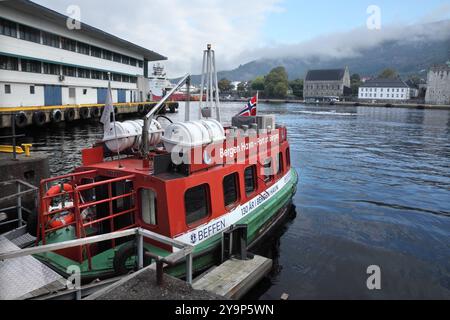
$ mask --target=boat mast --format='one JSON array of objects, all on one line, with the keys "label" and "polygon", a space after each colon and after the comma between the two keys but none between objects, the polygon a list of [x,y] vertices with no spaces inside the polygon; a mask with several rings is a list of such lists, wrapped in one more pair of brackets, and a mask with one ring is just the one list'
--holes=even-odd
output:
[{"label": "boat mast", "polygon": [[[214,109],[216,113],[216,118],[218,122],[221,122],[220,104],[219,98],[219,94],[217,72],[215,58],[215,51],[211,49],[211,44],[207,44],[207,50],[204,51],[202,69],[201,85],[200,98],[200,120],[202,117],[207,118],[211,118]],[[205,102],[204,99],[204,94],[205,96]]]}]

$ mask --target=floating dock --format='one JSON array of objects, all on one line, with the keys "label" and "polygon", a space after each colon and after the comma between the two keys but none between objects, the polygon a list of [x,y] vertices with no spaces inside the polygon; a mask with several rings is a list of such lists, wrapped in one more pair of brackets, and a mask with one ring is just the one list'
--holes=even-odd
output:
[{"label": "floating dock", "polygon": [[244,260],[231,259],[227,261],[203,275],[194,281],[193,288],[197,290],[203,290],[229,299],[238,300],[244,296],[259,282],[269,273],[272,268],[272,260],[264,257],[255,255],[252,259]]}]

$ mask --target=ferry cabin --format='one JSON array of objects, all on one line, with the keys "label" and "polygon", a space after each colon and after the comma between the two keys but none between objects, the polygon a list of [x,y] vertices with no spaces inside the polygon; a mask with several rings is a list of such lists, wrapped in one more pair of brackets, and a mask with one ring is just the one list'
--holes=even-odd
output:
[{"label": "ferry cabin", "polygon": [[[222,232],[236,224],[246,224],[248,228],[248,242],[250,246],[254,245],[270,230],[287,216],[290,209],[291,199],[296,190],[297,176],[295,169],[291,169],[289,146],[284,126],[272,131],[265,159],[252,159],[251,150],[246,151],[245,161],[237,163],[237,154],[227,153],[233,158],[224,164],[209,161],[194,165],[174,165],[169,152],[162,150],[152,151],[149,168],[144,160],[134,156],[118,161],[106,161],[103,146],[83,151],[83,165],[72,174],[43,181],[41,185],[41,199],[47,204],[62,193],[46,196],[46,191],[50,185],[69,181],[73,188],[67,192],[74,204],[59,210],[50,211],[46,205],[42,206],[39,218],[41,222],[37,237],[42,245],[137,227],[146,229],[195,246],[194,269],[199,271],[214,265],[219,254]],[[43,255],[39,258],[62,272],[74,262],[79,263],[84,277],[98,277],[126,272],[125,258],[134,253],[133,243],[124,243],[120,241],[111,241],[104,243]],[[63,210],[69,210],[75,214],[75,219],[66,225],[53,228],[44,223]],[[148,241],[146,248],[163,256],[171,253],[173,248]],[[171,274],[183,277],[184,267],[173,268]],[[224,155],[228,152],[218,152],[213,156]],[[224,143],[222,151],[230,146]],[[245,142],[251,141],[246,137]]]},{"label": "ferry cabin", "polygon": [[166,57],[83,23],[79,23],[61,14],[27,0],[0,1],[0,112],[2,107],[53,106],[95,104],[104,104],[108,85],[108,78],[112,81],[113,101],[117,103],[145,102],[149,90],[148,79],[148,61],[166,60]]}]

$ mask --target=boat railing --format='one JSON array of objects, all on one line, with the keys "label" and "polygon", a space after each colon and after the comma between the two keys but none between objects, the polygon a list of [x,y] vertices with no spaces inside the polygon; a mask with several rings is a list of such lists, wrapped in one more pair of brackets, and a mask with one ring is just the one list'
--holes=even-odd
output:
[{"label": "boat railing", "polygon": [[[134,221],[137,210],[136,191],[134,190],[117,195],[113,195],[113,184],[128,181],[134,181],[135,175],[130,175],[118,177],[96,182],[94,179],[98,174],[97,170],[87,170],[41,181],[41,206],[38,233],[36,244],[38,244],[41,239],[44,246],[46,243],[46,235],[55,231],[72,226],[75,228],[75,235],[77,239],[84,238],[88,236],[86,229],[104,223],[109,223],[111,232],[128,230],[137,227]],[[94,190],[99,187],[105,187],[107,194],[104,199],[85,199],[82,194]],[[58,226],[53,227],[48,223],[59,214],[73,214],[73,221],[68,221]],[[66,192],[62,186],[60,193],[49,195],[46,194],[49,185],[62,185],[64,181],[68,181],[72,188]],[[89,268],[92,268],[92,258],[90,245],[86,245],[78,247],[78,260],[83,260],[83,250],[86,250]],[[132,223],[120,229],[115,230],[115,219],[127,215],[131,215]],[[52,208],[47,206],[55,199],[68,196],[72,200],[66,207],[63,200],[61,207]],[[130,207],[121,209],[114,210],[114,204],[118,201],[124,201],[129,199]],[[100,218],[97,218],[97,206],[106,204],[108,212],[104,213]],[[94,182],[83,184],[79,184],[84,179],[89,179]],[[111,244],[113,248],[117,245],[115,239],[111,239]]]},{"label": "boat railing", "polygon": [[7,203],[12,203],[16,204],[11,206],[5,207],[0,207],[0,213],[15,210],[18,218],[0,222],[0,226],[8,225],[10,224],[17,223],[17,227],[20,228],[27,223],[26,222],[23,217],[23,212],[26,212],[28,214],[32,214],[31,210],[27,209],[23,204],[23,197],[29,195],[34,194],[33,198],[35,202],[38,188],[24,181],[15,179],[17,180],[13,180],[5,181],[0,182],[0,186],[4,191],[6,187],[13,185],[12,189],[14,190],[14,193],[0,198],[0,205]]},{"label": "boat railing", "polygon": [[[192,284],[192,270],[193,251],[194,247],[184,243],[142,228],[135,228],[127,230],[114,232],[106,234],[89,237],[57,243],[39,246],[23,249],[0,253],[0,261],[10,259],[27,256],[57,251],[59,250],[92,245],[101,242],[114,240],[134,236],[137,244],[137,267],[139,270],[144,268],[144,239],[148,239],[166,245],[171,246],[177,249],[175,252],[165,257],[158,256],[150,252],[151,256],[157,261],[157,266],[161,266],[161,263],[171,265],[181,262],[185,259],[186,275],[186,282]],[[162,274],[162,268],[157,267],[157,278],[161,280]]]}]

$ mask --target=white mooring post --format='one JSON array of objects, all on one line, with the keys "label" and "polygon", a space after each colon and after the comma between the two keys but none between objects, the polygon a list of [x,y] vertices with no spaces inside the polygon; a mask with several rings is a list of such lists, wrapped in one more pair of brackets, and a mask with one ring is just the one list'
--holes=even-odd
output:
[{"label": "white mooring post", "polygon": [[[219,93],[217,73],[215,58],[215,51],[211,49],[211,45],[208,44],[207,48],[204,52],[202,68],[202,72],[200,94],[200,120],[202,117],[209,118],[213,116],[213,112],[215,109],[216,116],[216,120],[221,123],[221,118],[219,97]],[[205,102],[203,100],[205,96]]]}]

